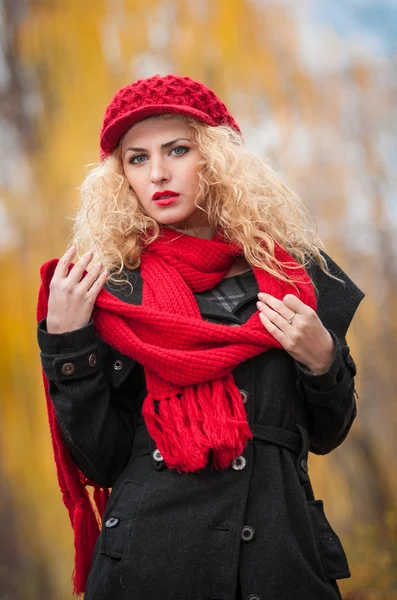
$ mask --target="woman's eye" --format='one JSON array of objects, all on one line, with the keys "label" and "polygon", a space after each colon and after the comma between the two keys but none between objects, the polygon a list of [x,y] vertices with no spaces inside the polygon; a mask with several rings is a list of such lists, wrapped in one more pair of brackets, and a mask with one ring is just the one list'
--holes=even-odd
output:
[{"label": "woman's eye", "polygon": [[179,156],[184,154],[188,152],[189,150],[189,148],[185,146],[177,146],[171,150],[175,155]]},{"label": "woman's eye", "polygon": [[133,164],[137,164],[141,163],[145,161],[146,155],[137,155],[135,156],[134,156],[129,159],[129,163]]}]

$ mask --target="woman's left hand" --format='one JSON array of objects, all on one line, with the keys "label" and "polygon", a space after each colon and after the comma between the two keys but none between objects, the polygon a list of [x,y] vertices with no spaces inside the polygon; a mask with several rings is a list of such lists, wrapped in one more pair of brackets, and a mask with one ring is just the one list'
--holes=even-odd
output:
[{"label": "woman's left hand", "polygon": [[292,294],[287,294],[282,301],[267,293],[258,293],[259,301],[257,305],[261,322],[267,330],[295,360],[308,368],[312,373],[319,374],[325,373],[332,364],[335,353],[335,346],[332,336],[322,323],[315,311]]}]

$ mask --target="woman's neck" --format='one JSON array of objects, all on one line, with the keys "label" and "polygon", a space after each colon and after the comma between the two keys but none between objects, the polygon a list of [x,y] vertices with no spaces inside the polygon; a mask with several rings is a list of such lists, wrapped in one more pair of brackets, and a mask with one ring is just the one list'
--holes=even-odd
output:
[{"label": "woman's neck", "polygon": [[246,259],[245,256],[240,256],[233,265],[228,273],[226,274],[224,278],[226,278],[241,274],[250,271],[252,267],[251,266]]},{"label": "woman's neck", "polygon": [[215,234],[215,230],[208,226],[203,226],[191,228],[179,229],[172,226],[168,225],[169,228],[182,233],[200,238],[209,240],[213,239]]}]

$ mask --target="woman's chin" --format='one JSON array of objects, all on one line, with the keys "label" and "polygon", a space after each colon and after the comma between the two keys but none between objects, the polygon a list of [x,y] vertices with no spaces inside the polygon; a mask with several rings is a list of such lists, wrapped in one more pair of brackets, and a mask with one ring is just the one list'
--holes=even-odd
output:
[{"label": "woman's chin", "polygon": [[169,206],[159,210],[155,210],[147,211],[147,214],[152,218],[160,225],[168,226],[174,229],[187,229],[207,227],[208,223],[203,214],[196,210],[191,213],[179,211],[177,206]]},{"label": "woman's chin", "polygon": [[189,217],[184,216],[186,215],[165,214],[165,210],[164,213],[159,215],[158,213],[151,215],[159,224],[171,227],[175,229],[183,228],[189,225]]}]

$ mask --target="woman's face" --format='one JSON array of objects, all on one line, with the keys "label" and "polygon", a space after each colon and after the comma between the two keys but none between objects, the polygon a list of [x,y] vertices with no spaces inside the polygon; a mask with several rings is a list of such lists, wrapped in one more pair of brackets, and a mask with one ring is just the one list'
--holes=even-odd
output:
[{"label": "woman's face", "polygon": [[195,200],[199,191],[200,154],[197,146],[191,142],[188,124],[177,118],[171,117],[164,119],[154,117],[134,125],[123,138],[121,149],[124,172],[127,179],[143,207],[145,213],[161,224],[180,229],[192,228],[207,225],[206,215],[195,206]]}]

